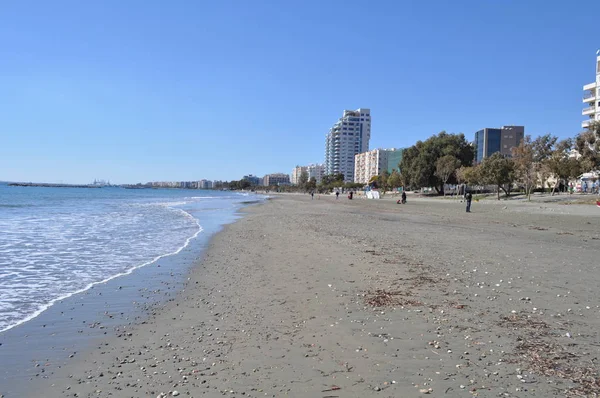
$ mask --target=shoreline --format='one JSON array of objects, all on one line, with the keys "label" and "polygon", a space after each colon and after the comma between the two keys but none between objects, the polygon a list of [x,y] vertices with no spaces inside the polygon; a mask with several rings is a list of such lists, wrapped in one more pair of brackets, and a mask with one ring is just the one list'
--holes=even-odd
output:
[{"label": "shoreline", "polygon": [[192,211],[178,209],[194,219],[198,226],[198,231],[188,238],[178,250],[160,256],[100,282],[94,283],[82,290],[57,299],[36,316],[0,333],[0,397],[40,396],[30,394],[31,386],[36,385],[66,364],[73,358],[93,346],[95,341],[118,333],[124,327],[141,322],[158,307],[169,301],[182,287],[189,270],[205,250],[211,239],[225,225],[240,217],[240,211],[248,204],[241,203],[234,211],[215,209]]},{"label": "shoreline", "polygon": [[597,286],[599,278],[595,261],[600,235],[597,223],[583,222],[587,217],[530,213],[526,207],[476,206],[467,219],[460,203],[431,203],[414,200],[403,206],[395,206],[388,201],[341,200],[282,195],[261,205],[243,208],[244,216],[214,235],[203,255],[190,270],[185,288],[141,323],[125,326],[117,336],[102,340],[97,347],[77,357],[38,386],[48,398],[76,394],[80,397],[105,396],[204,396],[317,396],[336,395],[348,397],[381,396],[494,396],[567,396],[565,391],[577,391],[583,383],[545,374],[523,358],[519,341],[530,338],[533,331],[540,342],[571,350],[570,366],[578,366],[599,353],[594,345],[600,328]]},{"label": "shoreline", "polygon": [[131,267],[123,271],[96,282],[89,283],[89,284],[82,288],[69,293],[64,294],[51,300],[42,306],[32,314],[12,325],[0,330],[0,334],[8,331],[35,319],[56,304],[64,301],[74,296],[84,293],[97,286],[100,286],[106,284],[111,281],[130,275],[137,270],[144,267],[149,266],[164,258],[177,255],[183,250],[188,247],[191,242],[196,239],[203,229],[198,220],[189,213],[183,210],[179,209],[186,214],[186,216],[193,218],[198,226],[198,230],[191,236],[187,238],[183,245],[173,252],[167,253],[157,256],[150,260],[140,264]]}]

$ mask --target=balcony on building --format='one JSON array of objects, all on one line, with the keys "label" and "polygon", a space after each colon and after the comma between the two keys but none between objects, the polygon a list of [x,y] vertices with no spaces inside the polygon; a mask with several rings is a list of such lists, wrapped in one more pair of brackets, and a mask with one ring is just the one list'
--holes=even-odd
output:
[{"label": "balcony on building", "polygon": [[586,91],[591,90],[595,90],[597,87],[597,83],[595,82],[591,83],[590,83],[583,86],[583,90]]},{"label": "balcony on building", "polygon": [[594,89],[587,92],[585,93],[583,97],[583,101],[584,103],[591,102],[595,102],[596,98],[596,90]]},{"label": "balcony on building", "polygon": [[596,112],[596,108],[593,104],[593,106],[587,107],[582,110],[582,115],[594,115]]},{"label": "balcony on building", "polygon": [[583,122],[582,121],[581,127],[584,128],[588,128],[590,125],[592,121],[595,121],[592,119],[588,119],[590,120],[587,120]]}]

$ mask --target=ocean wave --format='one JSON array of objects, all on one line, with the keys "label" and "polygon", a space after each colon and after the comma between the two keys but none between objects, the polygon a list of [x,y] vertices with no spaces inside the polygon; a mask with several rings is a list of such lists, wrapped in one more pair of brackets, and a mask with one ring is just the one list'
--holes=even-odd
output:
[{"label": "ocean wave", "polygon": [[[78,214],[69,215],[61,214],[60,222],[52,225],[29,218],[24,224],[19,225],[18,218],[10,228],[1,228],[11,233],[6,236],[7,245],[18,248],[17,252],[7,249],[2,251],[4,255],[11,254],[4,264],[0,258],[0,267],[3,271],[3,276],[0,280],[0,309],[0,334],[35,318],[58,302],[120,277],[130,274],[140,268],[154,263],[160,259],[180,253],[203,231],[200,221],[187,211],[177,207],[188,202],[182,201],[152,203],[193,221],[189,227],[181,226],[180,235],[195,224],[191,235],[186,233],[185,241],[168,252],[156,255],[145,261],[118,269],[114,269],[112,274],[110,268],[102,267],[98,270],[94,266],[97,254],[118,239],[128,239],[127,232],[132,228],[129,224],[138,222],[143,225],[145,214],[119,213],[88,215],[88,219]],[[144,248],[155,250],[153,242],[163,233],[157,217],[157,223],[152,230],[144,235],[141,231],[137,231],[139,241],[136,242],[139,251]],[[124,262],[131,255],[129,245],[122,245],[119,250],[106,253],[105,262],[112,264],[119,255]],[[93,278],[94,272],[100,278],[72,291],[66,291],[66,282]],[[53,292],[59,295],[45,302],[31,302],[37,297],[47,296]],[[106,231],[120,231],[123,236],[102,236]],[[17,307],[25,298],[29,299],[28,307]],[[41,232],[35,230],[36,226],[40,228],[44,226],[45,236],[40,236]],[[25,240],[31,240],[37,242],[35,247]],[[88,264],[88,268],[80,266],[82,262]],[[168,231],[177,230],[174,224]],[[64,268],[69,266],[80,267],[71,269]],[[69,225],[72,229],[64,229],[65,225]],[[63,274],[68,271],[72,276]],[[79,246],[72,246],[75,241]],[[151,240],[143,241],[144,237]],[[67,248],[61,249],[61,244]],[[53,263],[47,263],[52,258]],[[90,224],[85,223],[91,219]]]}]

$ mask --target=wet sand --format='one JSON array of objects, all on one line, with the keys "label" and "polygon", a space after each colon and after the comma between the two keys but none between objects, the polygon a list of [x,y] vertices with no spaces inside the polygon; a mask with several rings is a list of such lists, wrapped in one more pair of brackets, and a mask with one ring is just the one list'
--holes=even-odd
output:
[{"label": "wet sand", "polygon": [[593,206],[574,207],[555,204],[499,202],[475,202],[471,214],[465,214],[462,202],[448,200],[420,200],[409,197],[408,205],[396,205],[393,198],[376,201],[318,196],[289,195],[246,209],[246,216],[215,236],[201,261],[193,269],[183,291],[141,323],[121,328],[118,335],[99,340],[96,346],[73,357],[64,368],[51,370],[47,380],[40,380],[32,397],[153,397],[166,396],[201,397],[238,396],[261,397],[417,397],[421,396],[480,397],[510,397],[591,396],[600,392],[597,378],[600,324],[598,255],[600,247],[600,210]]}]

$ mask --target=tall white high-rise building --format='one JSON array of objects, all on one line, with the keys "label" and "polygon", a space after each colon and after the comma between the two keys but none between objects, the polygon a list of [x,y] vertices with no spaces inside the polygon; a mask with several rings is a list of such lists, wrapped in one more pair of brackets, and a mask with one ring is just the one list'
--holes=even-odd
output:
[{"label": "tall white high-rise building", "polygon": [[371,131],[371,120],[370,109],[360,108],[354,111],[350,110],[344,110],[343,115],[332,127],[326,137],[325,156],[325,174],[329,175],[341,173],[344,177],[345,182],[354,182],[354,163],[356,154],[368,151]]},{"label": "tall white high-rise building", "polygon": [[587,128],[592,121],[600,121],[600,49],[597,53],[595,69],[596,77],[594,82],[583,86],[585,93],[583,97],[583,102],[587,105],[582,111],[582,115],[589,118],[582,123],[582,128]]}]

